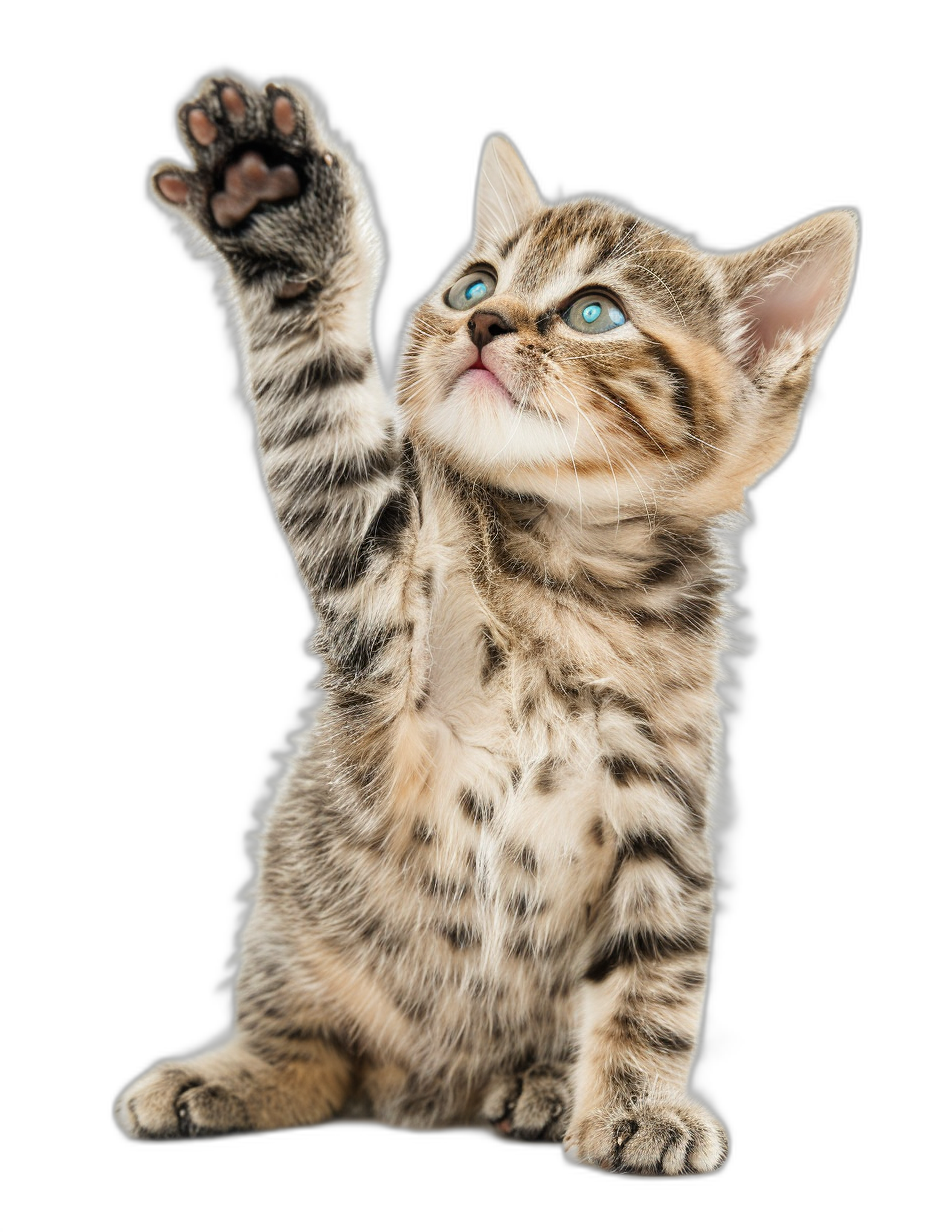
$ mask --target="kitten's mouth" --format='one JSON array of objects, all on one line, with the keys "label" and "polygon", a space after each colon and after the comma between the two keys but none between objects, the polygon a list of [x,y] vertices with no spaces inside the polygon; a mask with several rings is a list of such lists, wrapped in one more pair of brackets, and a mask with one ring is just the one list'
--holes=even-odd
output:
[{"label": "kitten's mouth", "polygon": [[481,386],[487,389],[498,389],[508,397],[511,397],[509,390],[490,365],[484,362],[481,354],[478,350],[476,358],[467,368],[463,369],[459,376],[458,380],[466,380],[468,384],[475,387]]}]

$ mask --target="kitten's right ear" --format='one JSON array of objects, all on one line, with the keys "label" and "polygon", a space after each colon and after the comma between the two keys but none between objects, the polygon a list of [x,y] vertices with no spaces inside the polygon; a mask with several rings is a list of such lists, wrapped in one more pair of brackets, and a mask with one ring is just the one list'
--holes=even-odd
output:
[{"label": "kitten's right ear", "polygon": [[496,135],[489,138],[484,148],[478,177],[475,213],[475,238],[502,241],[512,236],[542,204],[536,185],[512,144],[504,137]]}]

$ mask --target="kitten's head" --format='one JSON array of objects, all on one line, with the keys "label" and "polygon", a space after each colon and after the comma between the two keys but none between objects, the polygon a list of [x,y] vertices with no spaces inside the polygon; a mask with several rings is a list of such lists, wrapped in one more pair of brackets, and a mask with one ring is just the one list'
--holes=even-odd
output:
[{"label": "kitten's head", "polygon": [[496,136],[486,146],[479,176],[474,246],[413,318],[398,389],[410,432],[422,448],[485,483],[571,505],[704,517],[741,506],[744,489],[783,455],[793,437],[815,356],[840,314],[851,280],[856,248],[856,217],[847,210],[819,215],[749,252],[723,256],[703,252],[684,240],[605,202],[585,200],[547,207],[511,144]]}]

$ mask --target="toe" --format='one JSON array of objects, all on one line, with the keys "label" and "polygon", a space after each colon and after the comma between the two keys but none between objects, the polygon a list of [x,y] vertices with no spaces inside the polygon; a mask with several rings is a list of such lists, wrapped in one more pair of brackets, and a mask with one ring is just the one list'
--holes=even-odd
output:
[{"label": "toe", "polygon": [[154,182],[156,189],[163,198],[174,205],[185,205],[189,195],[189,187],[185,179],[179,174],[173,171],[165,171],[155,175]]},{"label": "toe", "polygon": [[205,110],[199,107],[191,107],[187,113],[187,124],[190,132],[195,141],[202,147],[207,147],[213,143],[218,136],[218,129]]},{"label": "toe", "polygon": [[296,112],[292,101],[288,96],[281,94],[274,99],[272,106],[272,116],[275,127],[283,134],[287,136],[292,136],[296,129]]},{"label": "toe", "polygon": [[230,84],[226,84],[220,88],[220,101],[226,115],[235,122],[243,120],[248,112],[245,101],[239,90]]}]

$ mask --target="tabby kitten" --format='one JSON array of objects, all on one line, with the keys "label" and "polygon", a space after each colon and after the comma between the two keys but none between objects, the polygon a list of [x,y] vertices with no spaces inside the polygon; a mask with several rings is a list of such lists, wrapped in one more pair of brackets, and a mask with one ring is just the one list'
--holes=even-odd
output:
[{"label": "tabby kitten", "polygon": [[118,1099],[118,1121],[135,1137],[160,1138],[309,1124],[354,1107],[396,1124],[426,1126],[484,1118],[509,1137],[561,1139],[574,1156],[613,1170],[673,1174],[718,1168],[728,1149],[723,1126],[685,1093],[705,987],[712,895],[708,810],[717,728],[716,681],[723,583],[712,526],[790,446],[815,355],[840,314],[853,270],[857,228],[851,212],[824,213],[748,253],[714,256],[612,205],[588,199],[547,207],[512,147],[498,136],[487,143],[480,172],[473,247],[413,317],[395,405],[378,377],[369,331],[379,248],[359,178],[293,90],[212,79],[179,116],[195,168],[160,167],[154,190],[201,229],[226,261],[238,303],[267,487],[317,611],[326,700],[298,750],[266,825],[258,884],[242,947],[234,1037],[224,1046],[193,1059],[158,1064]]}]

